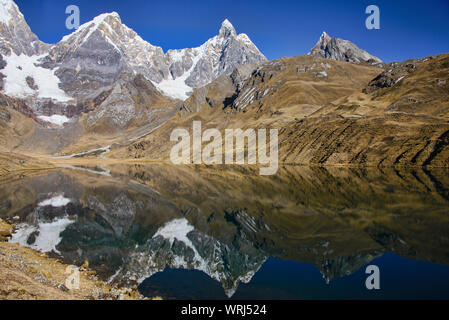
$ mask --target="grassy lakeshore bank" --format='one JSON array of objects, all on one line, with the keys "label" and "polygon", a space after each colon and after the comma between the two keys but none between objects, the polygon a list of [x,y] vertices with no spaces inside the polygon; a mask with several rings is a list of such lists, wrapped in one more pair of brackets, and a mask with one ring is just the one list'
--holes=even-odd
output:
[{"label": "grassy lakeshore bank", "polygon": [[0,219],[0,300],[137,300],[146,299],[135,290],[127,288],[120,288],[114,287],[98,279],[94,271],[85,266],[80,268],[80,288],[76,290],[69,290],[65,285],[66,280],[69,275],[66,271],[68,266],[60,261],[47,255],[20,245],[6,242],[14,230],[14,226]]}]

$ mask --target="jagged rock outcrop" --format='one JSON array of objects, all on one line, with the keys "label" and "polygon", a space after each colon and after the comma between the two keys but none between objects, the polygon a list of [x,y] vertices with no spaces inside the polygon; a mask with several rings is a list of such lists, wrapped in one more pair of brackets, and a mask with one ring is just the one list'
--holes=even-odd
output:
[{"label": "jagged rock outcrop", "polygon": [[[188,55],[190,50],[195,53],[195,63],[192,69],[187,69],[187,72],[192,71],[186,79],[186,84],[193,88],[199,88],[219,77],[220,75],[232,73],[238,66],[267,61],[263,55],[251,41],[246,34],[241,34],[237,35],[236,31],[229,21],[225,20],[222,24],[218,35],[214,37],[198,48],[170,51],[167,53],[171,59],[180,54],[183,56]],[[175,58],[174,67],[180,58]]]},{"label": "jagged rock outcrop", "polygon": [[[418,59],[414,59],[408,60],[404,62],[394,62],[386,66],[386,70],[373,79],[363,91],[366,93],[371,93],[379,89],[391,87],[402,80],[407,76],[411,74],[416,71],[418,66],[427,61],[434,59],[435,58],[431,56],[426,58]],[[441,85],[446,83],[437,83]]]},{"label": "jagged rock outcrop", "polygon": [[361,49],[351,42],[343,39],[330,37],[326,32],[323,32],[319,40],[315,46],[309,54],[315,56],[341,61],[355,63],[359,64],[362,63],[373,65],[382,65],[382,61],[378,58]]},{"label": "jagged rock outcrop", "polygon": [[329,284],[332,280],[350,275],[356,272],[364,266],[368,264],[373,260],[377,258],[382,256],[385,252],[385,250],[379,249],[372,252],[361,253],[340,257],[333,259],[326,259],[320,263],[322,264],[317,263],[319,269],[321,273],[327,284]]},{"label": "jagged rock outcrop", "polygon": [[45,53],[49,49],[50,45],[41,42],[35,34],[30,29],[18,7],[13,0],[0,0],[0,54],[7,55],[14,54],[18,56],[22,54],[29,56]]}]

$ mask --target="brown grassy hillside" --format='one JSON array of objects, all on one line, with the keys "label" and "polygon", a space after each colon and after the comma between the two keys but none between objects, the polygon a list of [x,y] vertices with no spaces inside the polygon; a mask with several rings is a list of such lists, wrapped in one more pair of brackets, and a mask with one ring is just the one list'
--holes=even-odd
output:
[{"label": "brown grassy hillside", "polygon": [[386,70],[306,56],[270,61],[252,70],[237,71],[228,78],[221,78],[205,87],[197,90],[191,98],[186,101],[177,115],[154,133],[127,146],[113,151],[112,157],[168,160],[170,149],[174,144],[169,141],[170,134],[174,128],[191,128],[194,120],[202,121],[203,129],[210,128],[276,128],[280,130],[280,161],[286,163],[330,165],[362,165],[377,166],[410,165],[447,166],[449,162],[449,119],[447,115],[449,108],[449,54],[389,65]]}]

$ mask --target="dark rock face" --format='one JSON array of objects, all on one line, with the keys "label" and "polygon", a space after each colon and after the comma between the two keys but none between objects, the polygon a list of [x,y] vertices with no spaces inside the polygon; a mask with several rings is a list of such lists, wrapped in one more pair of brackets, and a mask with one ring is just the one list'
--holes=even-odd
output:
[{"label": "dark rock face", "polygon": [[0,105],[3,106],[7,106],[23,114],[28,117],[35,118],[34,112],[24,101],[20,99],[16,99],[12,98],[0,93]]},{"label": "dark rock face", "polygon": [[99,93],[98,91],[108,86],[112,85],[121,72],[125,67],[125,61],[117,51],[113,50],[113,46],[100,36],[100,32],[97,31],[80,47],[73,51],[71,46],[76,44],[71,42],[65,43],[61,43],[52,48],[49,54],[43,61],[42,66],[48,68],[53,69],[59,67],[56,73],[61,82],[61,86],[64,91],[82,101]]},{"label": "dark rock face", "polygon": [[382,61],[378,58],[357,47],[355,44],[349,41],[337,38],[332,38],[324,31],[315,47],[311,50],[310,55],[341,61],[355,63],[359,64],[382,65]]},{"label": "dark rock face", "polygon": [[[93,127],[102,124],[111,130],[125,128],[128,124],[137,119],[141,119],[145,118],[154,120],[153,117],[163,117],[164,113],[170,110],[170,106],[165,104],[169,99],[164,98],[151,82],[141,75],[121,74],[109,90],[102,93],[94,99],[88,114],[87,121],[88,126]],[[156,105],[161,105],[164,109],[151,109],[149,108]]]},{"label": "dark rock face", "polygon": [[49,99],[42,99],[35,102],[34,109],[35,113],[40,114],[46,116],[50,116],[56,114],[60,115],[64,115],[70,118],[80,115],[84,111],[84,107],[80,105],[68,104],[62,103]]},{"label": "dark rock face", "polygon": [[32,89],[34,90],[38,90],[39,88],[35,83],[35,82],[34,78],[33,78],[29,76],[27,78],[26,76],[26,81],[28,86]]},{"label": "dark rock face", "polygon": [[256,64],[248,64],[246,65],[242,65],[236,68],[229,76],[223,75],[221,76],[211,83],[201,88],[195,90],[191,97],[185,101],[182,106],[182,109],[188,112],[197,112],[206,104],[213,108],[220,108],[224,109],[228,108],[235,108],[235,102],[238,98],[245,85],[247,80],[255,73],[257,73],[259,69]]},{"label": "dark rock face", "polygon": [[3,70],[6,65],[6,61],[4,61],[3,57],[0,53],[0,70]]},{"label": "dark rock face", "polygon": [[356,272],[363,266],[367,264],[373,260],[383,255],[385,250],[379,249],[372,252],[354,254],[333,259],[329,259],[322,261],[319,267],[325,281],[329,284],[333,279],[340,278],[350,275]]},{"label": "dark rock face", "polygon": [[4,122],[9,122],[10,118],[11,120],[11,116],[10,114],[6,108],[0,107],[0,120]]},{"label": "dark rock face", "polygon": [[[6,65],[6,61],[3,60],[3,57],[0,53],[0,70],[3,70]],[[3,90],[4,82],[3,80],[5,77],[1,72],[0,75],[0,90]]]},{"label": "dark rock face", "polygon": [[386,70],[373,79],[363,91],[365,93],[370,93],[379,89],[392,87],[392,86],[400,81],[407,76],[416,71],[417,67],[424,62],[428,61],[433,59],[433,57],[428,57],[426,58],[409,60],[401,63],[395,62],[385,66]]}]

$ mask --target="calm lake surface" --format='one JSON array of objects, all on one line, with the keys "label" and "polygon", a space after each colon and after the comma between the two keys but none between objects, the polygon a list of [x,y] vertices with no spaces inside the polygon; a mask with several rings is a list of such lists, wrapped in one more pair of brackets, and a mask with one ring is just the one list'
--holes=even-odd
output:
[{"label": "calm lake surface", "polygon": [[[11,240],[60,258],[64,262],[81,266],[86,260],[102,279],[120,285],[136,285],[143,294],[149,297],[159,296],[169,299],[449,299],[449,172],[445,170],[401,169],[368,169],[284,167],[273,177],[261,176],[256,168],[204,167],[181,167],[154,164],[148,165],[116,165],[102,168],[70,167],[34,174],[15,181],[0,184],[0,217],[16,224],[17,228]],[[367,265],[377,265],[380,271],[380,290],[366,290]]]}]

